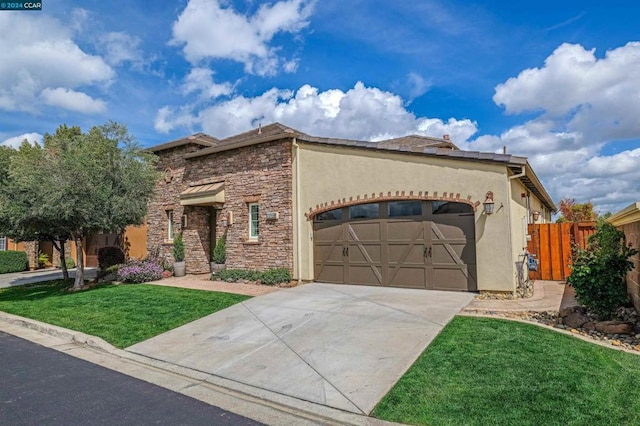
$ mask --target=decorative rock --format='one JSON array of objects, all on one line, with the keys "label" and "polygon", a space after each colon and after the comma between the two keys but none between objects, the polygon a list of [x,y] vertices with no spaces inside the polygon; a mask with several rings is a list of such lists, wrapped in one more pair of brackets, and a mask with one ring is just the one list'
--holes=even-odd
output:
[{"label": "decorative rock", "polygon": [[589,318],[583,314],[578,312],[575,312],[570,314],[563,319],[564,324],[571,328],[578,328],[582,327],[585,323],[589,322]]},{"label": "decorative rock", "polygon": [[611,343],[614,346],[621,346],[622,343],[618,340],[612,340]]},{"label": "decorative rock", "polygon": [[603,321],[595,323],[595,327],[599,332],[607,334],[628,334],[632,333],[634,329],[633,324],[628,322],[614,321]]},{"label": "decorative rock", "polygon": [[595,331],[596,327],[594,322],[589,321],[582,326],[582,328],[590,332],[591,333],[595,333]]}]

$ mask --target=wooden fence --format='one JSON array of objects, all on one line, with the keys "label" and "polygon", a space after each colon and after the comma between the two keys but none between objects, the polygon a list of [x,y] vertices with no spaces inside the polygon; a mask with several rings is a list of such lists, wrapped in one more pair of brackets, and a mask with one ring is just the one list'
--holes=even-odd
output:
[{"label": "wooden fence", "polygon": [[572,243],[582,248],[586,248],[589,236],[595,233],[595,222],[583,222],[579,223],[528,224],[528,233],[531,237],[527,246],[529,252],[536,255],[539,262],[538,271],[530,274],[530,279],[564,281],[571,272],[569,266],[571,262]]}]

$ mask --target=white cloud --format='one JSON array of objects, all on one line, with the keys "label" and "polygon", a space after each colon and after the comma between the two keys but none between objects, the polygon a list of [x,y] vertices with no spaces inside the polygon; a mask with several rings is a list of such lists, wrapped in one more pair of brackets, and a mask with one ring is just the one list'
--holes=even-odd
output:
[{"label": "white cloud", "polygon": [[6,139],[4,141],[0,142],[0,146],[9,146],[14,148],[18,148],[22,143],[26,139],[29,143],[33,144],[34,142],[38,142],[38,143],[42,142],[43,137],[41,134],[33,132],[35,133],[27,133],[17,136]]},{"label": "white cloud", "polygon": [[41,93],[41,98],[46,105],[63,108],[69,110],[89,114],[101,113],[106,111],[106,103],[101,100],[94,99],[85,93],[63,88],[57,88],[53,89],[49,88],[45,88]]},{"label": "white cloud", "polygon": [[[226,2],[215,0],[190,0],[173,26],[173,34],[172,45],[183,46],[183,54],[194,65],[205,59],[228,59],[245,64],[245,72],[261,75],[271,75],[277,71],[282,61],[278,56],[278,49],[270,45],[274,36],[279,33],[297,33],[308,25],[308,20],[315,2],[306,0],[282,0],[272,5],[262,4],[254,15],[248,16],[237,12]],[[285,62],[286,69],[291,70],[290,60]]]},{"label": "white cloud", "polygon": [[214,99],[221,96],[228,95],[233,91],[233,85],[228,82],[218,84],[213,81],[213,71],[205,67],[195,67],[190,70],[189,74],[185,77],[184,82],[181,87],[183,93],[187,95],[195,92],[199,93],[202,98],[207,99],[212,98]]},{"label": "white cloud", "polygon": [[73,89],[80,87],[108,84],[114,76],[113,70],[102,58],[85,53],[72,39],[72,31],[60,22],[46,15],[3,13],[0,17],[0,73],[3,77],[0,81],[0,110],[37,112],[41,104],[39,96],[42,90],[49,87],[55,87]]},{"label": "white cloud", "polygon": [[226,137],[253,128],[258,121],[266,124],[277,121],[299,130],[313,135],[364,140],[377,140],[415,133],[416,134],[440,137],[444,134],[450,134],[453,141],[463,143],[477,131],[476,123],[466,119],[459,120],[454,118],[445,121],[433,118],[417,117],[405,108],[403,100],[398,95],[375,88],[366,87],[359,81],[353,88],[345,92],[338,89],[334,89],[321,92],[316,88],[306,84],[295,92],[273,88],[256,97],[238,96],[197,111],[177,110],[165,107],[159,111],[156,120],[156,131],[167,132],[177,127],[200,126],[204,132],[220,138]]},{"label": "white cloud", "polygon": [[603,58],[596,58],[594,50],[587,50],[580,45],[562,44],[546,59],[543,67],[524,70],[516,77],[496,86],[494,101],[509,113],[538,112],[538,117],[510,129],[498,136],[487,135],[479,137],[468,144],[469,149],[500,151],[503,145],[507,146],[509,153],[526,156],[546,185],[556,201],[562,198],[576,198],[579,202],[592,201],[601,211],[616,210],[640,199],[640,149],[617,150],[612,148],[620,141],[640,139],[640,123],[635,114],[640,108],[640,42],[632,42],[607,52]]},{"label": "white cloud", "polygon": [[421,96],[427,92],[431,88],[431,83],[420,75],[412,72],[407,75],[407,83],[409,90],[409,99],[412,100]]},{"label": "white cloud", "polygon": [[141,64],[143,60],[142,52],[139,48],[141,43],[140,39],[123,32],[110,32],[100,36],[98,40],[101,50],[104,52],[106,61],[112,66],[116,66],[126,62],[134,64]]}]

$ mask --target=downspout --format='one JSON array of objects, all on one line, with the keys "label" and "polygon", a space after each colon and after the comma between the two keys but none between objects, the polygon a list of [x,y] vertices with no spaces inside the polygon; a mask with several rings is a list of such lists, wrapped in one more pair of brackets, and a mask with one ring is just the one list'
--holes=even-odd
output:
[{"label": "downspout", "polygon": [[300,219],[299,215],[300,211],[300,190],[299,175],[300,171],[299,160],[299,146],[297,142],[297,139],[294,135],[292,145],[295,149],[295,156],[294,154],[295,162],[295,205],[296,215],[295,213],[296,225],[295,229],[296,233],[296,271],[298,282],[299,284],[301,280],[301,238]]}]

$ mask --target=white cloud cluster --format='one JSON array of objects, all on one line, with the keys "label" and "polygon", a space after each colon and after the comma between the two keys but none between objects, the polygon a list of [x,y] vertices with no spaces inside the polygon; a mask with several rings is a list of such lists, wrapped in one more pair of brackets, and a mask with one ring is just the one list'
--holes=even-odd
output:
[{"label": "white cloud cluster", "polygon": [[1,142],[0,141],[0,146],[7,146],[15,148],[18,148],[22,143],[25,140],[32,144],[35,142],[41,143],[43,139],[43,135],[36,133],[28,133],[17,136],[8,138]]},{"label": "white cloud cluster", "polygon": [[100,48],[104,53],[106,61],[112,66],[116,66],[126,62],[139,66],[143,60],[143,56],[140,48],[141,40],[137,37],[132,36],[124,32],[110,32],[99,36],[98,41]]},{"label": "white cloud cluster", "polygon": [[100,57],[85,53],[72,39],[72,31],[57,20],[45,15],[39,15],[16,13],[1,13],[0,18],[0,73],[3,77],[0,81],[0,110],[36,112],[42,104],[53,105],[72,110],[91,113],[104,111],[104,102],[93,98],[85,93],[77,90],[81,87],[108,84],[114,76],[112,68]]},{"label": "white cloud cluster", "polygon": [[247,73],[262,75],[273,75],[282,65],[287,73],[295,70],[297,61],[293,60],[284,61],[278,57],[278,48],[271,45],[272,40],[277,33],[296,33],[308,25],[308,20],[315,2],[307,0],[283,0],[271,5],[263,3],[251,17],[237,12],[227,2],[216,0],[190,0],[174,24],[171,45],[182,46],[184,55],[188,61],[195,65],[206,59],[227,59],[242,63]]},{"label": "white cloud cluster", "polygon": [[562,44],[546,59],[544,67],[524,70],[517,76],[496,87],[494,102],[505,107],[507,113],[540,112],[537,118],[510,129],[499,136],[482,136],[468,144],[471,149],[498,151],[505,144],[510,153],[527,156],[549,188],[554,199],[570,197],[582,202],[591,200],[601,211],[614,211],[640,199],[640,149],[619,150],[615,147],[620,141],[640,139],[640,121],[636,118],[640,107],[640,42],[631,42],[626,45],[607,52],[602,59],[595,58],[595,50],[587,50],[579,45]]},{"label": "white cloud cluster", "polygon": [[377,140],[410,134],[417,134],[438,137],[448,133],[455,142],[466,142],[477,130],[476,123],[466,119],[451,118],[447,121],[432,118],[418,117],[406,109],[402,99],[398,95],[375,88],[367,87],[359,81],[353,88],[346,91],[335,89],[322,92],[307,84],[295,92],[273,88],[256,97],[238,96],[197,111],[164,107],[157,114],[155,125],[157,131],[168,132],[178,127],[199,127],[208,134],[221,138],[251,129],[259,122],[266,124],[277,121],[309,134],[321,136],[347,138],[361,140]]}]

